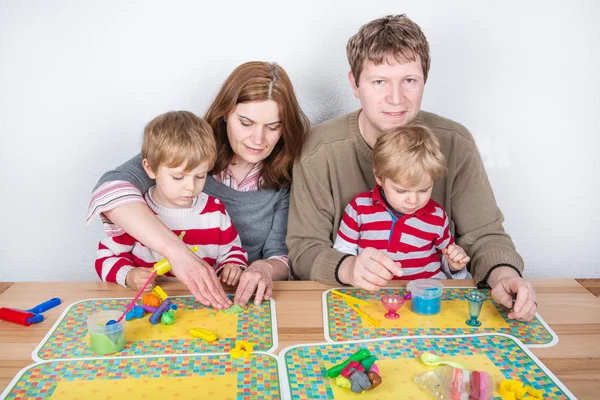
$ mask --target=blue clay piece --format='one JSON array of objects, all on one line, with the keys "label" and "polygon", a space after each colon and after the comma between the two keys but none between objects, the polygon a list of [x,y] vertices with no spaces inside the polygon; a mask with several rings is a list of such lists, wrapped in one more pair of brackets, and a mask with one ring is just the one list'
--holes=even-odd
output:
[{"label": "blue clay piece", "polygon": [[424,315],[434,315],[440,313],[441,303],[441,296],[431,298],[419,296],[412,294],[412,311],[419,314]]}]

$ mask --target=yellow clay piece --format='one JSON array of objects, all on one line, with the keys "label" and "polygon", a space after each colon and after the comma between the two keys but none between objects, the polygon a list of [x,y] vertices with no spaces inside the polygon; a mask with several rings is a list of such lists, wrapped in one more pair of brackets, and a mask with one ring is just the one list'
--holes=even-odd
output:
[{"label": "yellow clay piece", "polygon": [[530,386],[524,386],[522,382],[517,380],[505,380],[500,383],[498,391],[499,394],[503,400],[522,400],[530,399],[543,400],[543,394],[541,390],[537,390]]},{"label": "yellow clay piece", "polygon": [[242,357],[247,358],[248,358],[253,350],[253,344],[246,342],[248,341],[241,340],[243,341],[236,341],[235,343],[235,347],[229,351],[231,359],[232,358],[237,359]]},{"label": "yellow clay piece", "polygon": [[164,301],[165,300],[169,297],[168,296],[160,286],[156,285],[151,292],[162,300]]},{"label": "yellow clay piece", "polygon": [[202,328],[194,328],[189,330],[189,333],[193,336],[201,339],[210,343],[214,342],[218,339],[217,335],[213,332]]}]

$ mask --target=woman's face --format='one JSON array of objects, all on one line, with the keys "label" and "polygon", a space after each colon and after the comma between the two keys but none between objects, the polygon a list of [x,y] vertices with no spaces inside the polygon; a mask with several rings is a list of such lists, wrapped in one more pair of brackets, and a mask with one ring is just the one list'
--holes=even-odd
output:
[{"label": "woman's face", "polygon": [[282,123],[280,118],[279,107],[277,103],[271,100],[243,103],[238,103],[234,109],[227,117],[227,134],[230,145],[236,156],[234,160],[243,160],[249,163],[254,164],[266,159],[271,153],[282,134]]}]

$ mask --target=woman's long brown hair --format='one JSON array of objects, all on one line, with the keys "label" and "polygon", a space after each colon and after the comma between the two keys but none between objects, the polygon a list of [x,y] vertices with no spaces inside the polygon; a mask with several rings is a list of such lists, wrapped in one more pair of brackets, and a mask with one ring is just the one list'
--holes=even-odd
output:
[{"label": "woman's long brown hair", "polygon": [[205,115],[205,119],[211,126],[214,132],[217,146],[217,159],[210,174],[216,174],[225,170],[230,163],[234,155],[227,136],[226,119],[238,103],[273,100],[278,104],[282,126],[282,135],[269,156],[264,160],[261,173],[262,187],[277,190],[290,186],[292,179],[292,167],[294,162],[300,155],[303,144],[310,128],[309,120],[302,111],[296,98],[290,79],[284,70],[277,63],[257,62],[247,62],[237,67],[225,81]]}]

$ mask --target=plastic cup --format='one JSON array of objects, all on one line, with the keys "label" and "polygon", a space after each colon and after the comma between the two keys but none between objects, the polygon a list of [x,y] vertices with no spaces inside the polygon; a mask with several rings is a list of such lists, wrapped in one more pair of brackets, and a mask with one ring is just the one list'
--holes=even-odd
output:
[{"label": "plastic cup", "polygon": [[90,349],[95,353],[99,355],[109,354],[121,351],[124,347],[126,343],[125,334],[125,320],[115,324],[105,325],[111,319],[116,321],[122,313],[118,311],[104,311],[90,315],[87,319],[88,330],[90,337]]},{"label": "plastic cup", "polygon": [[413,312],[423,315],[434,315],[439,313],[441,308],[441,298],[444,286],[441,282],[431,279],[420,279],[409,282],[406,289],[411,292],[411,308]]},{"label": "plastic cup", "polygon": [[487,299],[486,295],[478,291],[470,291],[464,296],[468,301],[468,307],[470,319],[465,322],[470,326],[475,327],[482,325],[478,318],[480,314],[483,302]]}]

